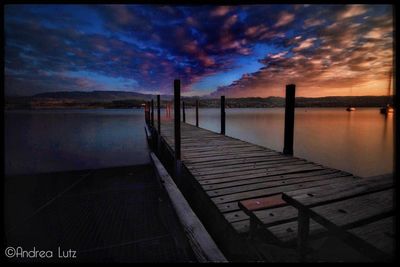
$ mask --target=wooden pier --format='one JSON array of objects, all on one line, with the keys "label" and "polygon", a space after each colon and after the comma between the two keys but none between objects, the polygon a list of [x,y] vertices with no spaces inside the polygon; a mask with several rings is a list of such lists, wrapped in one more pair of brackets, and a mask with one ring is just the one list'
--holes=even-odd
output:
[{"label": "wooden pier", "polygon": [[[248,261],[299,261],[297,245],[298,238],[297,227],[300,222],[296,208],[281,198],[283,193],[310,188],[321,188],[348,183],[356,188],[359,181],[370,181],[345,172],[292,156],[293,136],[294,99],[286,116],[290,121],[285,123],[285,148],[283,152],[279,152],[224,135],[225,131],[225,109],[221,105],[221,133],[217,133],[181,122],[179,116],[173,121],[165,121],[157,122],[157,128],[162,130],[160,135],[156,132],[154,122],[148,124],[154,137],[153,148],[200,219],[229,260]],[[388,194],[386,204],[393,200],[393,190],[387,190],[393,187],[393,175],[373,179],[365,192],[358,190],[352,197],[381,190]],[[359,224],[352,219],[352,226],[360,226],[364,223],[373,223],[381,219],[393,222],[390,218],[394,215],[393,205],[389,205],[381,215],[371,214],[369,219],[368,206],[359,208],[366,210],[363,219]],[[331,233],[317,227],[317,231],[310,231],[310,239],[317,238]],[[175,107],[175,114],[179,113],[179,97],[174,97],[178,103]],[[394,236],[388,236],[386,242],[394,242]],[[253,227],[262,228],[261,231],[253,231]],[[196,112],[196,125],[198,125],[198,112]],[[311,218],[311,224],[314,228],[315,223]],[[220,103],[224,103],[226,99],[222,98]],[[289,91],[294,89],[291,84]],[[344,229],[347,225],[341,225]],[[364,260],[369,261],[368,257]]]}]

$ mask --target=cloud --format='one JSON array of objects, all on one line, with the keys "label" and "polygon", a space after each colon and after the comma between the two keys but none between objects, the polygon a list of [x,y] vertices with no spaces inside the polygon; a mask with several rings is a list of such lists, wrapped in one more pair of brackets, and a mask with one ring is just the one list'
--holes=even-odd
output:
[{"label": "cloud", "polygon": [[366,95],[386,94],[388,74],[392,66],[393,52],[392,48],[393,40],[392,29],[389,18],[382,16],[367,19],[363,25],[351,20],[335,21],[327,27],[317,31],[318,35],[305,37],[298,34],[287,43],[293,46],[292,50],[275,53],[270,53],[260,61],[264,66],[255,72],[249,73],[226,86],[221,86],[211,95],[215,96],[224,95],[228,97],[269,96],[284,96],[284,89],[286,84],[293,83],[297,85],[297,95],[315,97],[329,95],[347,95],[352,87],[353,94]]},{"label": "cloud", "polygon": [[274,26],[275,27],[279,27],[284,26],[288,24],[293,21],[295,17],[294,14],[289,13],[285,11],[283,11],[280,15],[278,20]]},{"label": "cloud", "polygon": [[296,52],[306,49],[307,49],[313,46],[315,40],[317,40],[317,38],[309,38],[305,40],[300,43],[297,47],[293,48],[293,51]]},{"label": "cloud", "polygon": [[309,18],[304,21],[304,26],[302,27],[307,28],[318,26],[321,25],[326,21],[322,19],[313,18]]},{"label": "cloud", "polygon": [[211,11],[210,15],[214,17],[217,16],[225,16],[231,9],[231,7],[227,6],[220,6]]},{"label": "cloud", "polygon": [[[366,5],[330,6],[310,5],[306,7],[287,5],[193,6],[132,5],[58,6],[16,6],[8,5],[5,10],[5,57],[6,93],[16,91],[36,92],[40,90],[77,89],[80,85],[83,90],[96,87],[106,90],[121,88],[145,92],[154,91],[171,94],[172,79],[181,78],[184,91],[193,94],[193,84],[206,79],[216,79],[226,73],[234,72],[236,79],[232,84],[219,87],[216,94],[224,92],[230,95],[247,95],[279,93],[285,82],[298,82],[302,86],[307,85],[313,93],[316,86],[327,86],[335,81],[335,90],[356,81],[371,84],[371,79],[381,79],[391,66],[393,31],[390,6],[371,7]],[[84,77],[80,80],[63,74],[82,71],[96,75],[92,77]],[[109,77],[115,84],[96,82],[95,77]],[[120,79],[137,81],[133,83],[124,83],[129,87],[121,87]],[[212,84],[223,84],[222,80]],[[360,14],[364,19],[360,23]]]},{"label": "cloud", "polygon": [[347,5],[345,9],[341,12],[338,13],[337,17],[339,20],[344,19],[345,19],[361,15],[367,12],[367,10],[366,6],[360,5]]}]

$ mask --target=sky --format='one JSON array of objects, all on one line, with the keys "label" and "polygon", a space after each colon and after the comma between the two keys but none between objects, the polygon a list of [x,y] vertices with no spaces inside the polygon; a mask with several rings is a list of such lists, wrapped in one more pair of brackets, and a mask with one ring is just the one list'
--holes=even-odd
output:
[{"label": "sky", "polygon": [[111,90],[158,94],[173,94],[173,79],[181,79],[183,96],[200,96],[255,97],[284,96],[285,84],[296,83],[296,96],[311,97],[356,95],[387,95],[393,61],[393,17],[391,5],[242,5],[227,6],[207,5],[58,5],[43,4],[39,5],[6,5],[4,10],[5,50],[5,95],[32,95],[43,92]]}]

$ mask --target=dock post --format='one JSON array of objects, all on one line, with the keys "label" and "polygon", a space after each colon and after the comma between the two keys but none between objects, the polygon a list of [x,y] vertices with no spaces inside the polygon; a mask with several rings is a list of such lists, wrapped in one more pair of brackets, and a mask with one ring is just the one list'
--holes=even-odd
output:
[{"label": "dock post", "polygon": [[158,135],[162,134],[160,132],[161,127],[160,116],[160,107],[161,109],[160,100],[160,95],[157,95],[157,123],[158,121],[157,127]]},{"label": "dock post", "polygon": [[161,119],[160,112],[161,106],[160,99],[160,95],[157,95],[157,151],[159,156],[161,153]]},{"label": "dock post", "polygon": [[199,125],[198,108],[199,110],[199,101],[200,100],[196,99],[196,127],[200,126]]},{"label": "dock post", "polygon": [[182,101],[182,109],[183,121],[185,124],[185,103],[186,102]]},{"label": "dock post", "polygon": [[147,103],[145,103],[144,105],[144,109],[145,121],[147,125],[147,120],[148,122],[147,117]]},{"label": "dock post", "polygon": [[154,102],[152,98],[151,103],[151,124],[154,128]]},{"label": "dock post", "polygon": [[147,101],[147,119],[148,121],[147,122],[149,126],[150,124],[150,101]]},{"label": "dock post", "polygon": [[174,149],[175,157],[175,177],[179,180],[181,172],[181,137],[180,106],[180,80],[176,79],[175,81],[174,79],[174,141],[175,151]]},{"label": "dock post", "polygon": [[293,150],[294,128],[294,119],[295,97],[295,84],[290,84],[286,86],[285,111],[284,142],[284,146],[283,153],[287,155],[293,155]]},{"label": "dock post", "polygon": [[225,135],[225,96],[221,96],[221,134]]}]

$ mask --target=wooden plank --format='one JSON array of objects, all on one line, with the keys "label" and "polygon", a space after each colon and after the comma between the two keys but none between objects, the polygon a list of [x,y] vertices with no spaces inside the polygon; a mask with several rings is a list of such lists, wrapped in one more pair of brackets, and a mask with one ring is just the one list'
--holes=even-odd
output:
[{"label": "wooden plank", "polygon": [[308,162],[304,161],[287,159],[282,161],[263,162],[253,163],[245,163],[231,166],[231,167],[218,168],[212,169],[212,168],[204,170],[205,169],[199,170],[195,168],[191,169],[193,174],[198,175],[211,175],[224,174],[247,171],[256,170],[276,168],[282,167],[287,168],[289,164],[290,166],[299,165],[304,165]]},{"label": "wooden plank", "polygon": [[310,213],[314,220],[334,230],[338,230],[343,226],[350,227],[354,224],[359,224],[368,219],[393,211],[393,199],[394,189],[388,189],[386,190],[380,191],[343,200],[315,207],[305,211]]},{"label": "wooden plank", "polygon": [[233,159],[227,160],[223,160],[215,162],[195,163],[187,163],[187,166],[193,168],[197,169],[201,169],[205,168],[208,169],[216,167],[223,167],[237,165],[245,163],[255,163],[259,162],[276,161],[280,161],[286,159],[286,158],[279,155],[266,155],[262,156],[253,157],[245,158]]},{"label": "wooden plank", "polygon": [[385,189],[393,186],[393,179],[389,178],[384,179],[379,177],[380,178],[362,178],[350,179],[344,182],[323,185],[323,186],[290,191],[285,191],[283,195],[283,199],[295,207],[310,206],[320,205],[334,200],[343,199],[361,194]]},{"label": "wooden plank", "polygon": [[266,181],[261,183],[257,183],[238,186],[227,188],[211,190],[207,191],[207,194],[211,197],[221,196],[224,195],[236,193],[248,191],[265,188],[269,188],[279,186],[285,185],[296,184],[307,182],[322,180],[339,178],[344,176],[336,174],[332,174],[334,175],[316,176],[308,177],[296,179],[290,179],[286,180],[282,179],[270,179],[273,181]]},{"label": "wooden plank", "polygon": [[245,212],[238,210],[240,211],[236,211],[228,213],[223,214],[226,220],[231,223],[234,222],[245,220],[249,218],[249,217]]},{"label": "wooden plank", "polygon": [[374,247],[382,252],[390,255],[394,255],[395,235],[394,228],[395,230],[394,223],[394,217],[392,216],[371,223],[369,224],[358,227],[348,230],[348,232],[364,242],[365,242]]},{"label": "wooden plank", "polygon": [[[292,221],[294,222],[290,222],[264,228],[268,231],[275,237],[277,241],[281,242],[283,244],[287,243],[289,244],[293,243],[297,241],[298,227],[298,222],[296,221]],[[326,228],[321,225],[313,220],[311,218],[310,222],[309,231],[309,235],[314,237],[316,236],[327,232]]]},{"label": "wooden plank", "polygon": [[151,152],[150,155],[158,176],[161,180],[169,196],[173,206],[188,238],[197,259],[201,262],[227,262],[226,258],[219,249],[200,221],[192,210],[187,202],[163,166],[154,153]]},{"label": "wooden plank", "polygon": [[217,184],[202,184],[202,180],[198,182],[203,185],[202,186],[205,191],[220,189],[237,186],[256,183],[278,181],[282,184],[287,184],[291,179],[295,180],[305,178],[303,179],[311,178],[315,176],[319,176],[325,178],[329,178],[343,176],[350,176],[350,175],[342,173],[336,170],[327,170],[323,169],[325,170],[304,173],[274,176],[258,178],[228,182]]},{"label": "wooden plank", "polygon": [[227,155],[221,156],[209,157],[197,159],[186,159],[186,162],[191,163],[211,162],[230,159],[239,159],[251,157],[261,156],[274,155],[274,153],[262,152],[258,152],[254,153],[244,153],[240,155]]},{"label": "wooden plank", "polygon": [[184,155],[189,159],[203,158],[214,157],[218,156],[229,155],[234,154],[235,155],[243,153],[256,152],[264,152],[263,150],[256,148],[246,148],[248,149],[238,150],[225,150],[209,151],[201,153],[196,152],[194,153],[190,153],[184,152]]},{"label": "wooden plank", "polygon": [[216,204],[220,204],[228,202],[237,201],[259,197],[268,196],[283,192],[289,191],[302,188],[315,187],[322,185],[334,183],[334,184],[347,181],[346,180],[352,178],[346,177],[340,177],[340,178],[315,181],[308,182],[297,184],[282,186],[275,187],[263,189],[237,193],[211,198],[212,201]]},{"label": "wooden plank", "polygon": [[215,183],[220,183],[229,181],[233,181],[247,179],[263,177],[281,175],[293,173],[298,173],[318,170],[322,170],[324,168],[319,166],[310,164],[311,165],[300,165],[297,167],[293,167],[286,169],[279,169],[271,171],[254,172],[252,173],[236,175],[235,176],[221,177],[218,176],[214,177],[207,176],[203,177],[198,176],[196,180],[206,180],[209,182],[203,182],[208,184]]},{"label": "wooden plank", "polygon": [[[365,222],[369,219],[379,218],[379,215],[384,216],[393,210],[393,200],[386,196],[393,194],[393,189],[390,189],[391,192],[383,191],[353,198],[343,201],[335,202],[331,204],[316,207],[312,209],[314,213],[310,213],[313,220],[314,224],[310,230],[310,234],[313,235],[328,231],[324,229],[326,225],[335,233],[344,235],[344,229],[352,227],[355,225]],[[291,222],[272,226],[267,228],[280,242],[292,242],[296,239],[297,229],[296,222]],[[318,217],[315,216],[316,208],[319,214]],[[322,216],[325,220],[320,220]],[[292,210],[287,213],[291,214]],[[323,226],[319,223],[323,222]]]},{"label": "wooden plank", "polygon": [[240,181],[251,179],[259,178],[278,177],[285,175],[294,174],[300,174],[309,173],[317,171],[319,171],[322,169],[316,168],[303,169],[302,167],[302,169],[298,169],[288,172],[290,171],[284,171],[272,173],[261,175],[246,175],[235,177],[222,178],[220,179],[202,180],[198,181],[199,183],[204,185],[207,184],[216,184],[229,182]]},{"label": "wooden plank", "polygon": [[277,194],[268,197],[258,198],[241,201],[238,204],[241,209],[245,212],[249,214],[248,212],[251,212],[262,209],[266,209],[276,207],[287,205],[287,203],[282,199],[282,195],[281,194]]},{"label": "wooden plank", "polygon": [[[254,212],[255,219],[266,226],[277,224],[278,222],[282,222],[289,221],[297,219],[297,209],[291,206],[286,206],[288,207],[274,209],[264,210]],[[358,213],[359,212],[361,205],[360,203],[360,207],[355,207],[355,210],[356,208]],[[343,210],[343,206],[342,208],[336,208],[338,209],[333,211],[336,213],[339,209]],[[325,206],[320,206],[323,211],[325,212]],[[332,207],[332,205],[330,209],[331,211]],[[336,203],[338,202],[333,202]]]},{"label": "wooden plank", "polygon": [[270,209],[266,210],[255,211],[253,215],[261,225],[263,225],[266,227],[284,223],[297,220],[298,214],[298,213],[297,209],[292,206],[287,205],[287,206],[275,208]]}]

